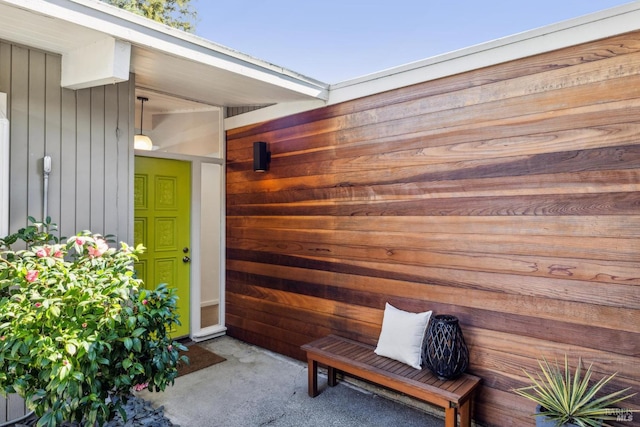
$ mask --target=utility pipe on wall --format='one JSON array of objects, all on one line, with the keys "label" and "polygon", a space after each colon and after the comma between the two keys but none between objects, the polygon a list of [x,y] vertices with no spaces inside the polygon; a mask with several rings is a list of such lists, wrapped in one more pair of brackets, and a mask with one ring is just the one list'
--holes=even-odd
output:
[{"label": "utility pipe on wall", "polygon": [[48,187],[49,175],[51,171],[51,157],[47,155],[43,159],[44,184],[43,197],[43,220],[47,221],[46,220],[48,216]]}]

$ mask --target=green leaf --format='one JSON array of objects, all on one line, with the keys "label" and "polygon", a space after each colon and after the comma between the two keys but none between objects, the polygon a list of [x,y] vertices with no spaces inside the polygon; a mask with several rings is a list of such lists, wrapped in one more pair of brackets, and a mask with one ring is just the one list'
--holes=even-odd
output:
[{"label": "green leaf", "polygon": [[69,374],[71,370],[71,366],[68,364],[66,364],[61,367],[58,375],[60,379],[60,380],[64,380]]},{"label": "green leaf", "polygon": [[67,343],[65,346],[65,350],[72,356],[76,354],[77,349],[75,345],[70,343]]},{"label": "green leaf", "polygon": [[124,337],[124,342],[125,348],[130,351],[133,345],[133,341],[131,338],[127,337],[125,339]]},{"label": "green leaf", "polygon": [[14,357],[20,348],[23,342],[17,341],[13,344],[11,351],[11,356]]},{"label": "green leaf", "polygon": [[52,412],[47,412],[37,420],[37,427],[55,427],[56,423]]},{"label": "green leaf", "polygon": [[130,328],[136,327],[135,326],[137,322],[137,318],[136,317],[132,315],[127,318],[127,326]]},{"label": "green leaf", "polygon": [[138,328],[134,330],[132,334],[133,337],[139,337],[148,330],[145,328]]}]

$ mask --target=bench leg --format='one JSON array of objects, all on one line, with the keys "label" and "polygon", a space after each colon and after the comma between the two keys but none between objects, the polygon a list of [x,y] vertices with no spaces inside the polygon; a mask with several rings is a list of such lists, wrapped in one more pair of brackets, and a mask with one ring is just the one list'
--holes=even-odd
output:
[{"label": "bench leg", "polygon": [[328,379],[328,386],[333,387],[337,384],[336,369],[332,367],[328,366],[330,367],[327,367]]},{"label": "bench leg", "polygon": [[312,359],[308,359],[308,395],[311,397],[316,397],[318,394],[318,382],[317,378],[318,362]]},{"label": "bench leg", "polygon": [[460,417],[460,427],[471,427],[471,413],[470,409],[471,405],[471,400],[469,399],[460,405],[459,411]]},{"label": "bench leg", "polygon": [[447,407],[449,408],[445,408],[445,427],[456,427],[457,421],[457,411],[455,407]]}]

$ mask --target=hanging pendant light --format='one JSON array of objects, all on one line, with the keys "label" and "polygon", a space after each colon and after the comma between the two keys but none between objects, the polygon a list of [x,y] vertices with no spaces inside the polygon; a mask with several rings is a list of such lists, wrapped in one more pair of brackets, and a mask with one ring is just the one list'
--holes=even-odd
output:
[{"label": "hanging pendant light", "polygon": [[148,98],[140,96],[136,98],[141,101],[140,127],[140,133],[135,135],[134,140],[134,148],[140,150],[152,150],[153,146],[151,139],[147,136],[142,133],[143,117],[144,102],[148,101]]}]

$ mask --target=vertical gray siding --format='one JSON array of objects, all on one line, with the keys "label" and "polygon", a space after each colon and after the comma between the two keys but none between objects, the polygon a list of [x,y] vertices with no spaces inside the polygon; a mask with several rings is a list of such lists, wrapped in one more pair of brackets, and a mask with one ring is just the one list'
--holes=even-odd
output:
[{"label": "vertical gray siding", "polygon": [[48,214],[59,227],[61,236],[69,236],[80,230],[89,229],[94,232],[115,235],[117,240],[130,241],[132,236],[130,225],[131,184],[133,151],[133,126],[128,125],[133,116],[134,81],[76,91],[60,88],[61,60],[58,56],[0,41],[0,92],[8,92],[8,117],[10,121],[11,148],[10,157],[10,231],[27,225],[26,217],[43,218],[43,156],[52,156],[52,171],[49,178]]},{"label": "vertical gray siding", "polygon": [[235,116],[256,110],[267,107],[268,106],[274,104],[268,104],[270,105],[254,106],[247,106],[231,107],[227,107],[226,110],[226,117],[231,117]]},{"label": "vertical gray siding", "polygon": [[14,425],[10,422],[15,422],[26,417],[31,411],[26,407],[24,399],[15,394],[9,394],[6,398],[0,397],[0,426],[9,425]]},{"label": "vertical gray siding", "polygon": [[[61,88],[61,61],[59,56],[6,43],[0,41],[0,92],[8,93],[8,117],[10,121],[10,232],[27,225],[27,216],[43,219],[43,156],[52,156],[52,169],[49,180],[48,214],[59,227],[60,236],[69,236],[84,228],[98,233],[115,235],[116,239],[131,242],[132,232],[130,226],[131,208],[131,182],[133,159],[133,127],[128,125],[133,118],[134,79],[120,84],[76,91]],[[27,413],[23,400],[16,395],[9,395],[7,399],[0,398],[0,423],[19,419]]]}]

